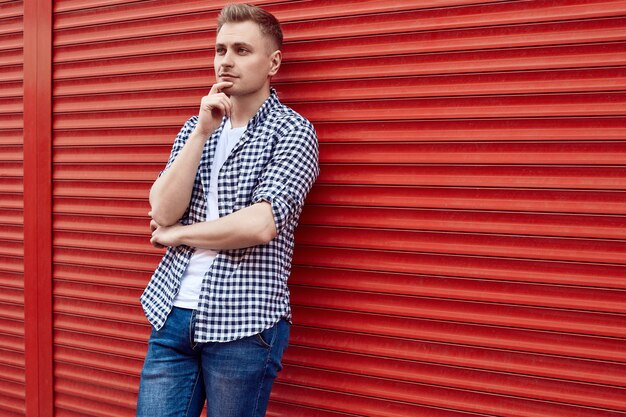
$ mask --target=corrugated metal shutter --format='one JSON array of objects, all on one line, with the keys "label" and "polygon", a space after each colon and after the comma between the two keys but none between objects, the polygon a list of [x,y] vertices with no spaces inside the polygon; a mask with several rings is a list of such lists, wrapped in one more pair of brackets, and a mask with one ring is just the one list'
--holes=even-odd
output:
[{"label": "corrugated metal shutter", "polygon": [[[626,411],[625,322],[624,216],[624,122],[623,115],[625,2],[533,1],[460,6],[460,2],[419,2],[413,11],[326,19],[316,27],[327,38],[290,44],[285,54],[296,61],[290,65],[285,90],[315,122],[321,137],[322,175],[303,217],[293,281],[296,327],[285,373],[275,392],[277,398],[335,412],[381,416],[624,416]],[[312,38],[316,25],[304,22],[296,26]],[[417,10],[426,3],[439,8]]]},{"label": "corrugated metal shutter", "polygon": [[23,5],[21,1],[0,2],[0,416],[24,416],[25,412],[24,314],[23,245],[23,84],[22,56],[23,52]]},{"label": "corrugated metal shutter", "polygon": [[[285,64],[275,84],[282,99],[314,121],[321,140],[322,173],[302,217],[292,280],[295,325],[285,368],[271,398],[270,416],[402,416],[613,417],[626,415],[625,191],[625,128],[626,1],[337,1],[262,2],[286,24]],[[166,159],[174,136],[210,83],[214,18],[223,1],[62,1],[54,2],[54,215],[55,403],[57,416],[131,416],[148,329],[136,300],[161,254],[147,245],[147,191]]]}]

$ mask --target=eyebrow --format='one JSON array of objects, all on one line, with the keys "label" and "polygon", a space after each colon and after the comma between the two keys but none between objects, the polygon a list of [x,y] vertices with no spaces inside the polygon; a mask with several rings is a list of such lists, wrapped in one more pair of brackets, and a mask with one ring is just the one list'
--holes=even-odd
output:
[{"label": "eyebrow", "polygon": [[[236,42],[231,45],[234,47],[246,47],[244,48],[252,49],[253,47],[252,45],[245,42]],[[226,45],[222,43],[216,43],[215,48],[222,48],[226,47]]]}]

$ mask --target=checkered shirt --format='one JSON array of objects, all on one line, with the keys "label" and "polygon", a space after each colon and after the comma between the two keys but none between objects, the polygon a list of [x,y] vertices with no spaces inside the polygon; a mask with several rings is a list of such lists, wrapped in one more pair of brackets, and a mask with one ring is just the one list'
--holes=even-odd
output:
[{"label": "checkered shirt", "polygon": [[[218,180],[220,217],[262,201],[270,202],[277,231],[277,237],[267,244],[241,249],[220,251],[215,260],[204,276],[198,308],[195,335],[195,342],[226,342],[253,335],[270,327],[282,318],[291,319],[291,314],[287,281],[290,274],[294,242],[294,234],[305,198],[319,173],[317,136],[309,121],[279,101],[273,88],[271,94],[248,124],[247,128],[220,170]],[[194,251],[191,246],[169,247],[140,298],[147,318],[157,330],[164,325],[180,287],[180,281]],[[206,143],[195,181],[189,206],[180,222],[186,225],[206,220],[207,196],[213,159],[218,139],[225,124],[225,120]],[[169,160],[163,172],[170,167],[199,120],[194,116],[186,122],[175,139]]]}]

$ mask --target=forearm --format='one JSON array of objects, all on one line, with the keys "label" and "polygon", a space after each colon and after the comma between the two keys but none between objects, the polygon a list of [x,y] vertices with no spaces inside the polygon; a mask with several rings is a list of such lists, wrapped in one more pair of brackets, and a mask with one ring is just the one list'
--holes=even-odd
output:
[{"label": "forearm", "polygon": [[232,105],[228,96],[221,92],[222,89],[232,86],[232,82],[219,82],[213,85],[207,96],[202,97],[197,122],[193,131],[189,136],[182,149],[166,172],[156,180],[150,192],[150,201],[152,217],[161,226],[175,225],[181,218],[189,205],[198,168],[206,141],[219,126],[224,116],[230,117]]},{"label": "forearm", "polygon": [[191,196],[195,179],[206,139],[202,134],[194,131],[189,137],[180,153],[170,167],[156,180],[151,189],[149,199],[151,207],[152,216],[158,224],[168,226],[177,223],[187,209]]},{"label": "forearm", "polygon": [[217,250],[239,249],[268,243],[277,235],[270,203],[262,202],[250,206],[218,219],[187,225],[176,225],[169,227],[157,227],[153,236],[153,243],[158,243],[165,246],[174,246],[185,245],[198,248]]}]

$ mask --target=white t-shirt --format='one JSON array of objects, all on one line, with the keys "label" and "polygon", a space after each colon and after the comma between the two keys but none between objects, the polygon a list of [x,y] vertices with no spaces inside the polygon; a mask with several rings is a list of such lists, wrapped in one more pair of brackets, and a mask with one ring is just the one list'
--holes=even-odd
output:
[{"label": "white t-shirt", "polygon": [[[188,309],[196,309],[200,297],[202,282],[205,274],[209,269],[218,253],[212,250],[197,248],[190,260],[187,268],[181,279],[181,284],[180,289],[173,302],[175,306]],[[219,218],[218,203],[218,173],[234,147],[245,131],[246,127],[232,128],[230,120],[227,120],[218,141],[211,171],[208,195],[206,220],[214,220]]]}]

